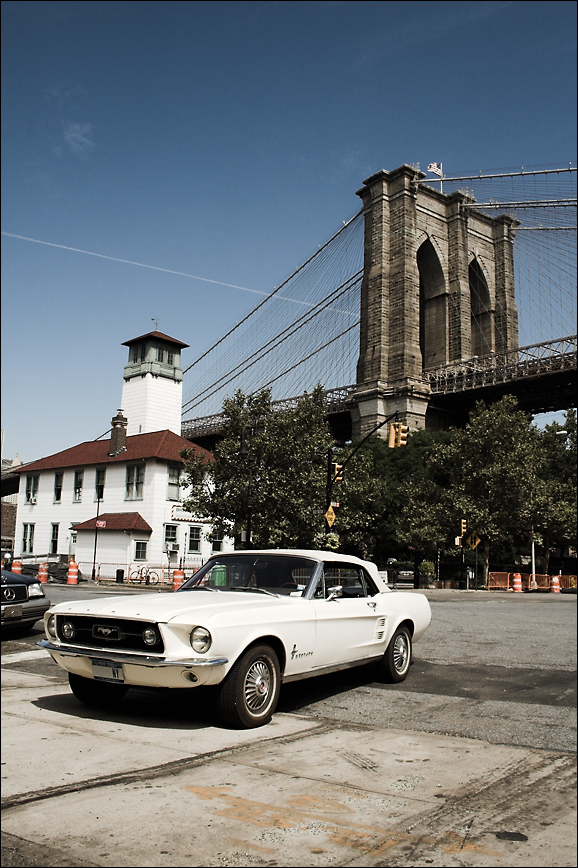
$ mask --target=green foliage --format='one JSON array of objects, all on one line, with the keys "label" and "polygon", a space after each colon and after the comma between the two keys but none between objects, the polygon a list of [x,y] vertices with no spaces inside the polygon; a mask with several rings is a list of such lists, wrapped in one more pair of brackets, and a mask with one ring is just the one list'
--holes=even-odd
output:
[{"label": "green foliage", "polygon": [[[252,509],[253,545],[261,547],[300,547],[333,549],[371,559],[382,565],[398,560],[433,574],[438,550],[462,563],[462,549],[455,546],[463,517],[467,522],[466,539],[472,531],[481,539],[475,555],[465,546],[463,553],[466,563],[475,557],[487,573],[490,552],[509,560],[529,551],[531,538],[546,559],[550,546],[576,546],[576,412],[568,412],[564,428],[555,424],[539,430],[510,395],[489,407],[479,402],[465,427],[444,432],[414,431],[403,449],[390,449],[382,437],[373,435],[354,453],[356,442],[336,449],[326,423],[323,391],[320,386],[285,412],[275,412],[268,391],[250,397],[238,392],[224,404],[225,434],[214,451],[214,464],[206,465],[190,451],[185,455],[191,494],[183,506],[213,524],[215,536],[228,535],[238,540],[247,523],[249,460],[240,454],[241,437],[252,431],[253,462]],[[337,519],[328,535],[324,520],[329,450],[333,461],[346,466],[342,481],[336,482],[330,491]]]},{"label": "green foliage", "polygon": [[[533,425],[529,416],[518,409],[514,397],[508,396],[488,407],[479,402],[464,429],[452,429],[447,440],[434,446],[425,461],[425,474],[420,480],[410,479],[400,486],[399,493],[403,503],[397,524],[399,538],[433,556],[438,545],[444,550],[451,550],[455,537],[459,535],[461,518],[467,518],[468,533],[474,531],[482,539],[478,550],[487,573],[490,546],[526,549],[532,532],[555,535],[559,544],[575,538],[575,503],[576,469],[570,470],[570,457],[575,454],[575,415],[573,426],[574,445],[572,454],[572,435],[562,435],[569,438],[568,443],[556,442],[557,433],[550,431],[541,432]],[[560,469],[552,466],[559,461]]]},{"label": "green foliage", "polygon": [[[269,390],[248,397],[239,391],[222,405],[225,418],[224,434],[214,452],[214,464],[204,468],[189,451],[186,455],[187,484],[191,486],[191,494],[183,506],[212,522],[215,536],[226,535],[239,540],[247,524],[249,463],[252,471],[252,538],[254,547],[316,547],[324,534],[325,491],[327,471],[327,456],[332,440],[325,418],[325,404],[323,390],[319,387],[310,394],[305,394],[291,410],[279,412],[273,409]],[[239,454],[243,432],[248,450],[252,444],[252,458]]]}]

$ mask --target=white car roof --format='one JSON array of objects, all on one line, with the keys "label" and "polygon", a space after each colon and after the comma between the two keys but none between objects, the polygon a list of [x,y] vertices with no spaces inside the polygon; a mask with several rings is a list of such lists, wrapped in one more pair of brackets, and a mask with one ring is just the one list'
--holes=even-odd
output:
[{"label": "white car roof", "polygon": [[326,562],[331,561],[345,563],[353,563],[364,567],[379,585],[380,589],[387,588],[387,584],[383,582],[380,576],[376,565],[372,562],[361,559],[355,556],[324,550],[290,549],[252,549],[248,550],[237,550],[233,552],[221,553],[214,554],[213,557],[234,557],[241,554],[246,555],[257,555],[261,556],[272,555],[283,555],[297,557],[303,557]]}]

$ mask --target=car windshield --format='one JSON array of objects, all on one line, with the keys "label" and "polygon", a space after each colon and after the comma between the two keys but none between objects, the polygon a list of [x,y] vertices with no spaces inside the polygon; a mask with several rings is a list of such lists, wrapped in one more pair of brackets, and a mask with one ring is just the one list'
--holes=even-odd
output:
[{"label": "car windshield", "polygon": [[181,586],[181,591],[199,589],[226,591],[246,590],[261,591],[283,595],[300,595],[304,594],[317,565],[316,561],[310,559],[285,555],[262,555],[240,554],[212,558]]}]

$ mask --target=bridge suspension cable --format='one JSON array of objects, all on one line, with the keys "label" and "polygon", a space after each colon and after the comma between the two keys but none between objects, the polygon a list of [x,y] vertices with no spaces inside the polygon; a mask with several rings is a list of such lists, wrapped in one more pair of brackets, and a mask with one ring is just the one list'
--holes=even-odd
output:
[{"label": "bridge suspension cable", "polygon": [[[187,368],[187,384],[195,379],[184,395],[183,416],[212,414],[221,410],[223,398],[239,388],[248,394],[270,385],[275,400],[311,389],[320,381],[326,388],[338,387],[343,383],[353,381],[358,351],[359,295],[363,269],[363,217],[360,209],[348,220],[298,268],[237,324]],[[335,349],[337,337],[341,339],[337,353]]]}]

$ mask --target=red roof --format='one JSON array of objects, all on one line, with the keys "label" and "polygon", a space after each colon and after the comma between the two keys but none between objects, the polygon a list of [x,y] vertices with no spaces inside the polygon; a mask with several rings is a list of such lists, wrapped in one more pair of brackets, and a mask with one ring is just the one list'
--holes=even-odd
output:
[{"label": "red roof", "polygon": [[212,461],[212,454],[207,450],[168,430],[130,436],[126,438],[126,450],[113,457],[109,457],[110,439],[104,440],[87,441],[78,445],[30,463],[11,468],[12,472],[26,472],[75,467],[129,462],[151,458],[177,463],[183,463],[179,453],[184,449],[193,450],[196,455],[204,455],[207,461]]},{"label": "red roof", "polygon": [[135,343],[148,338],[159,339],[173,344],[182,348],[186,348],[190,346],[183,342],[177,340],[169,336],[158,331],[155,330],[125,342],[121,345],[130,346]]},{"label": "red roof", "polygon": [[96,516],[70,528],[76,531],[81,530],[95,530],[97,520],[106,525],[99,524],[99,530],[108,531],[112,530],[119,531],[130,530],[152,533],[152,528],[139,513],[106,513]]}]

